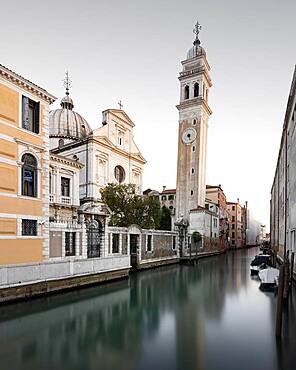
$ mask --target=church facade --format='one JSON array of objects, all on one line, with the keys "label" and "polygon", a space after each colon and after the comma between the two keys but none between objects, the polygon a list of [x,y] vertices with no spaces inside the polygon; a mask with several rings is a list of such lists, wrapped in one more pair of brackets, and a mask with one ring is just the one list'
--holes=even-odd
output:
[{"label": "church facade", "polygon": [[[134,124],[127,114],[121,109],[108,109],[102,113],[102,126],[92,130],[87,122],[81,115],[74,111],[74,104],[67,87],[65,96],[61,101],[61,108],[51,111],[49,117],[49,131],[51,154],[60,158],[63,157],[73,164],[80,165],[78,181],[65,176],[61,177],[58,190],[65,191],[69,198],[69,204],[65,204],[66,199],[64,193],[63,204],[51,204],[59,208],[55,211],[59,218],[59,222],[63,225],[58,233],[57,220],[52,218],[50,237],[50,248],[57,249],[57,239],[60,245],[65,245],[65,240],[69,239],[72,244],[72,256],[84,258],[95,258],[119,255],[122,251],[122,236],[118,242],[118,248],[110,248],[110,244],[114,243],[111,230],[108,226],[108,218],[110,213],[106,205],[102,203],[100,190],[110,183],[125,184],[134,184],[137,193],[141,194],[143,167],[146,162],[134,141],[133,132]],[[75,215],[71,220],[60,210],[69,207]],[[77,208],[71,196],[71,192],[68,187],[78,196],[80,206]],[[66,256],[63,247],[58,247],[62,257]],[[69,231],[65,230],[65,224],[69,225]]]}]

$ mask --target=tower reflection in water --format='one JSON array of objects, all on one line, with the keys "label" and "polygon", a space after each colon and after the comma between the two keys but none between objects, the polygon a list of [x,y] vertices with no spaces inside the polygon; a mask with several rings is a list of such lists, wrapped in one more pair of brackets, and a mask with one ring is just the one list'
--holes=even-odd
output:
[{"label": "tower reflection in water", "polygon": [[[258,290],[258,282],[250,279],[248,267],[249,261],[255,252],[249,251],[231,253],[200,261],[198,266],[174,266],[132,275],[129,280],[36,300],[30,302],[2,307],[0,311],[0,345],[1,369],[105,369],[237,369],[238,362],[241,369],[265,368],[270,370],[280,368],[279,361],[276,357],[276,344],[273,337],[274,297],[270,295],[265,295]],[[250,327],[255,320],[259,338],[255,338]],[[255,361],[250,361],[251,356],[257,356]]]}]

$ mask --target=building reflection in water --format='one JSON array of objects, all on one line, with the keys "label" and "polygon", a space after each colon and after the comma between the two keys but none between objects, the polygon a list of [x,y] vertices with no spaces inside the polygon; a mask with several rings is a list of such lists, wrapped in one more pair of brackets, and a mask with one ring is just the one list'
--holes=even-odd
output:
[{"label": "building reflection in water", "polygon": [[[276,344],[273,336],[275,308],[275,297],[271,294],[264,294],[258,290],[259,282],[251,279],[249,273],[249,263],[256,251],[253,250],[235,252],[199,261],[198,266],[174,266],[132,275],[129,280],[36,300],[21,304],[5,306],[0,309],[0,344],[1,368],[10,370],[17,369],[87,369],[128,369],[230,369],[247,369],[280,369],[282,356],[286,361],[290,341],[286,340],[279,353],[284,355],[276,358]],[[295,317],[291,315],[288,320],[295,322]],[[291,324],[285,321],[285,326]]]}]

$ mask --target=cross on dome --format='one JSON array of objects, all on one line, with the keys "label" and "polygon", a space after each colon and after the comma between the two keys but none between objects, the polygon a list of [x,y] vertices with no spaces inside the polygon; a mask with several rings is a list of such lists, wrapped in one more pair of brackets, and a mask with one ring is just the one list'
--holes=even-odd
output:
[{"label": "cross on dome", "polygon": [[66,95],[69,95],[69,90],[72,86],[72,81],[70,80],[68,71],[66,71],[65,75],[65,79],[63,81],[63,85],[66,89]]}]

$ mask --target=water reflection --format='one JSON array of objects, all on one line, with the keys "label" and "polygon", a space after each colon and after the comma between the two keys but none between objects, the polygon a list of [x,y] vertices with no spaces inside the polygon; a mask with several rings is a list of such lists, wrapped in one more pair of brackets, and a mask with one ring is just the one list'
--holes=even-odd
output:
[{"label": "water reflection", "polygon": [[0,347],[1,369],[83,369],[87,370],[96,369],[108,370],[115,369],[171,369],[214,369],[267,370],[286,369],[296,360],[291,349],[296,348],[292,338],[292,327],[295,334],[295,312],[288,315],[284,324],[285,336],[282,343],[278,346],[274,338],[275,296],[271,293],[265,294],[258,290],[259,282],[249,276],[249,263],[256,251],[253,250],[235,252],[201,261],[196,267],[188,266],[175,266],[141,273],[131,276],[130,280],[37,300],[21,304],[7,306],[0,309]]}]

